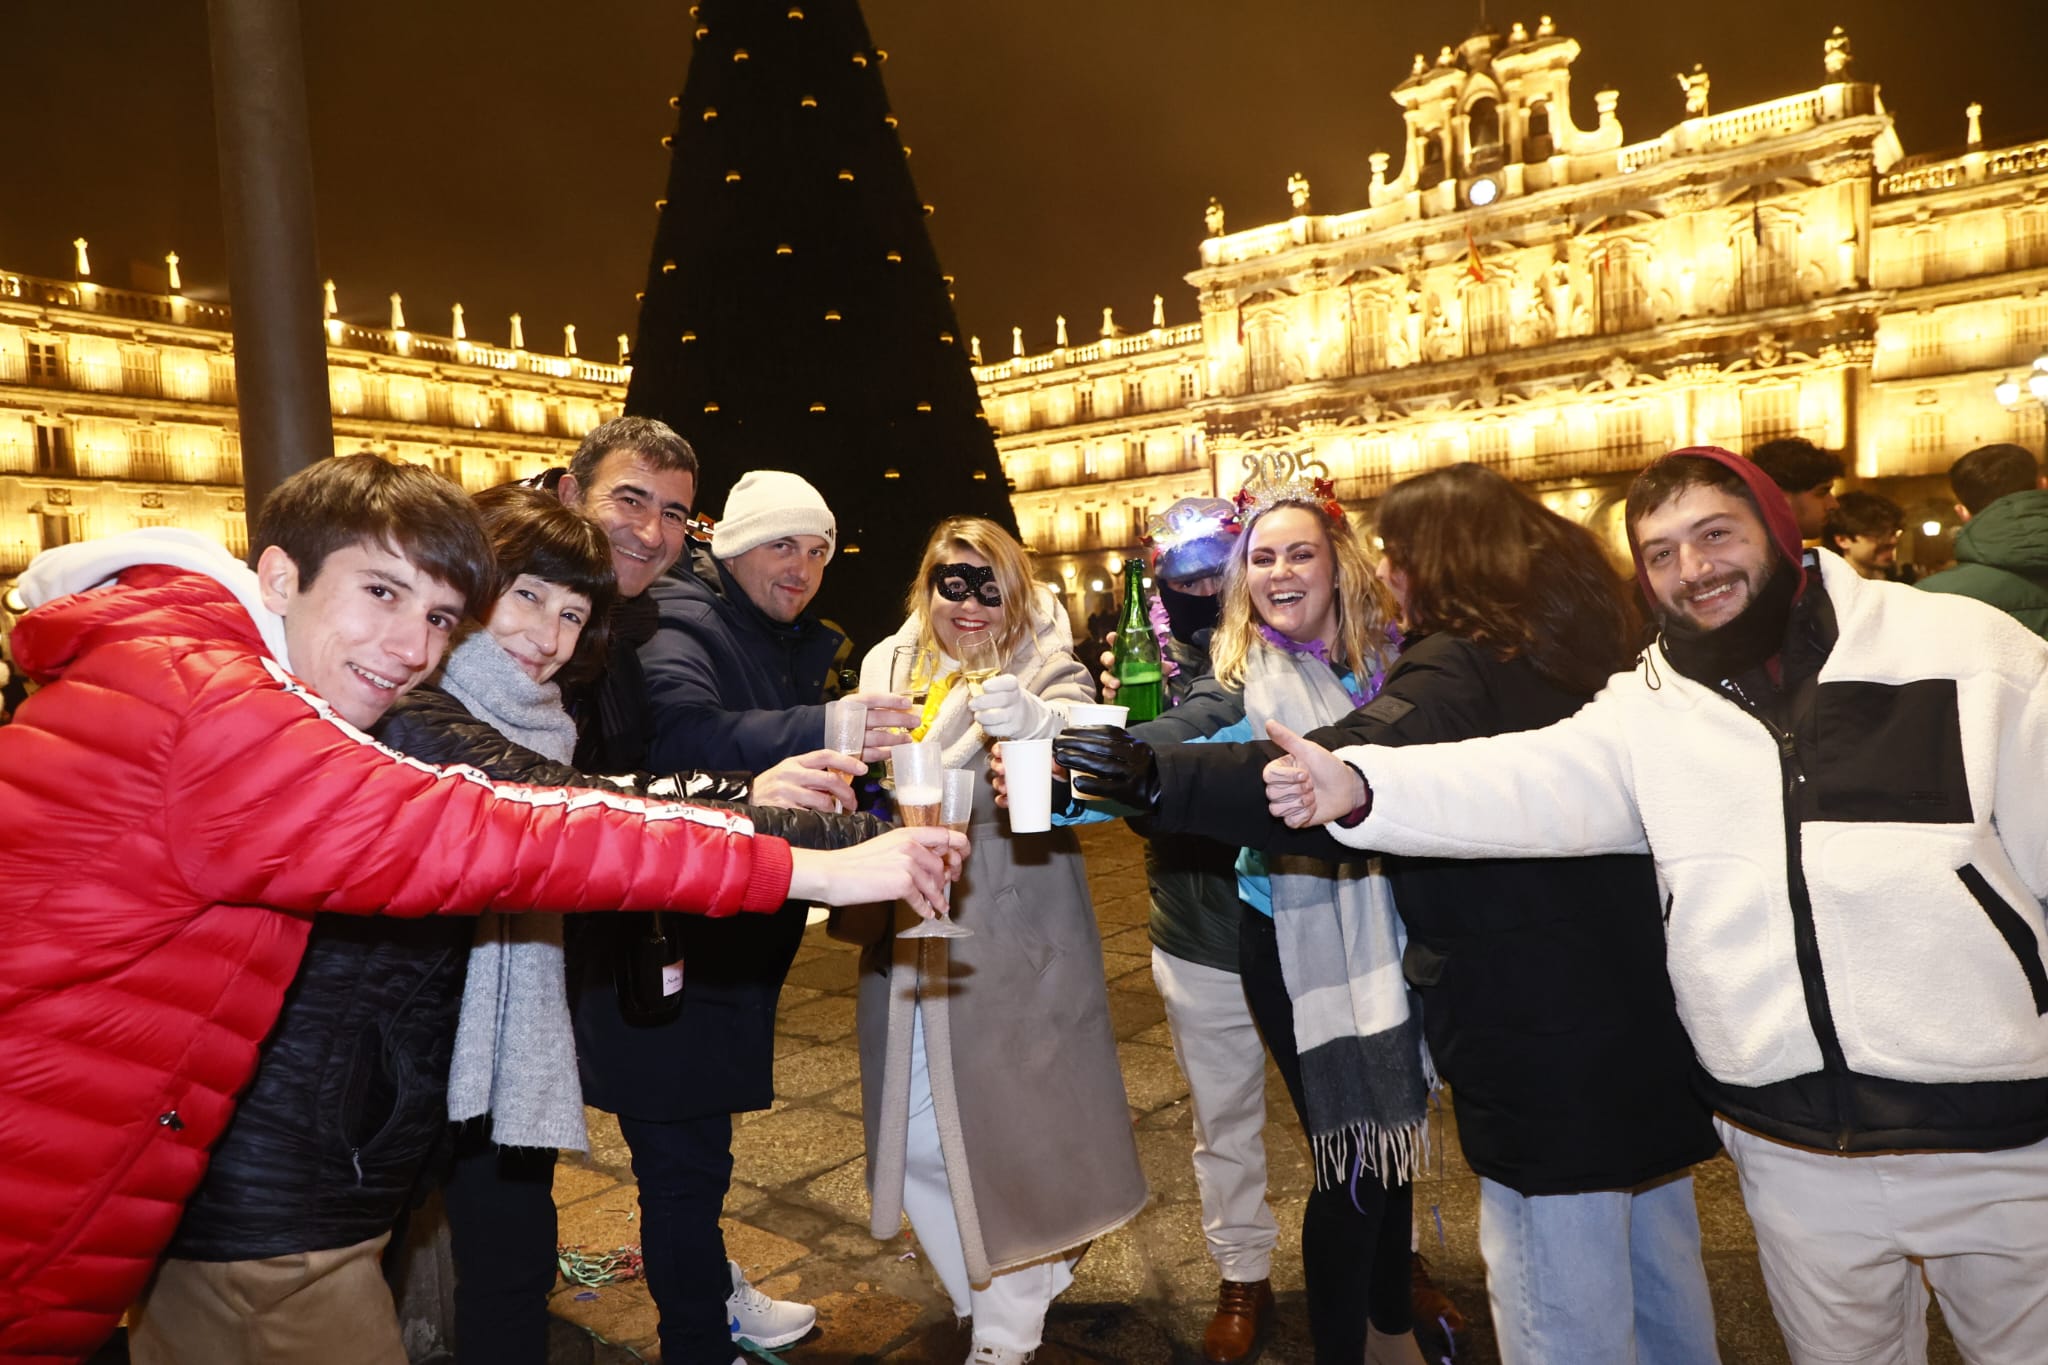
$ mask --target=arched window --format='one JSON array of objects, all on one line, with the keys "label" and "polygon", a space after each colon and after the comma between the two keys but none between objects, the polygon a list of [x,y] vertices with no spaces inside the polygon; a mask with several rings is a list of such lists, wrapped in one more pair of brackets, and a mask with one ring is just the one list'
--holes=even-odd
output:
[{"label": "arched window", "polygon": [[1467,146],[1466,169],[1468,173],[1477,173],[1498,168],[1503,158],[1500,114],[1496,101],[1483,95],[1467,108]]},{"label": "arched window", "polygon": [[1604,335],[1634,331],[1650,324],[1651,312],[1647,293],[1646,262],[1643,252],[1626,240],[1609,243],[1592,262],[1595,285],[1596,330]]},{"label": "arched window", "polygon": [[1286,381],[1282,345],[1284,325],[1279,317],[1267,316],[1252,320],[1246,327],[1246,338],[1249,386],[1255,392],[1283,387]]},{"label": "arched window", "polygon": [[1538,100],[1529,106],[1527,128],[1523,146],[1524,150],[1524,160],[1530,162],[1545,160],[1555,154],[1555,146],[1551,130],[1551,121],[1548,101]]},{"label": "arched window", "polygon": [[1464,330],[1467,356],[1476,356],[1507,349],[1510,337],[1506,282],[1498,277],[1479,283],[1468,284],[1464,291]]},{"label": "arched window", "polygon": [[1427,189],[1440,182],[1445,177],[1445,168],[1441,133],[1433,128],[1422,131],[1421,164],[1418,188]]},{"label": "arched window", "polygon": [[1362,375],[1379,373],[1387,368],[1390,304],[1382,295],[1358,289],[1352,296],[1350,324],[1350,356],[1352,373]]},{"label": "arched window", "polygon": [[1779,216],[1765,218],[1753,213],[1751,221],[1738,231],[1738,248],[1742,262],[1741,285],[1742,307],[1747,310],[1779,307],[1797,300],[1797,224]]}]

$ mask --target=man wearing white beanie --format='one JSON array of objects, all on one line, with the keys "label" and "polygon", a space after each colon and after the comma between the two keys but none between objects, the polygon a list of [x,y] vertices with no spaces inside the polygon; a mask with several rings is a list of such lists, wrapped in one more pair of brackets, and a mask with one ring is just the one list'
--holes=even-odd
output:
[{"label": "man wearing white beanie", "polygon": [[[681,1365],[721,1365],[730,1357],[727,1331],[773,1349],[808,1333],[816,1315],[807,1305],[773,1300],[748,1284],[727,1256],[718,1222],[731,1177],[731,1114],[766,1108],[773,1102],[773,1026],[780,990],[805,929],[805,908],[791,906],[735,933],[699,934],[668,916],[665,932],[685,968],[683,988],[666,1014],[625,1014],[614,991],[586,991],[577,1008],[587,1086],[613,1099],[640,1184],[650,1285],[657,1290],[664,1358]],[[793,472],[759,470],[746,473],[731,491],[707,549],[701,542],[650,588],[660,626],[640,651],[652,724],[648,768],[760,772],[801,754],[851,777],[861,765],[844,756],[820,753],[826,731],[825,680],[843,636],[808,611],[836,545],[836,519],[816,488]],[[916,722],[902,698],[867,696],[869,760]],[[852,784],[834,784],[833,797],[850,809]]]}]

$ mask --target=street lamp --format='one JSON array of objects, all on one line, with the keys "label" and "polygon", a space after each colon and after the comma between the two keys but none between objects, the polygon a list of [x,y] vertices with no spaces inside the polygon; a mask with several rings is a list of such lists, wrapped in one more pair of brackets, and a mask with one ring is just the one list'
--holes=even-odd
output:
[{"label": "street lamp", "polygon": [[[2024,379],[2025,397],[2048,407],[2048,351],[2034,360]],[[2007,374],[1994,387],[1994,394],[2000,404],[2008,410],[2016,409],[2024,400],[2022,392],[2023,380]]]}]

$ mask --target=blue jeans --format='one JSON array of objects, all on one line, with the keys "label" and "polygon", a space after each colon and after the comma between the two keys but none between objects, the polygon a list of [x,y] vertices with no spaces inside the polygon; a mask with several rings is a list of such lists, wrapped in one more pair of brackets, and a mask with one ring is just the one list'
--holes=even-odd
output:
[{"label": "blue jeans", "polygon": [[1701,1255],[1699,1226],[1691,1176],[1681,1176],[1640,1190],[1528,1196],[1482,1177],[1479,1234],[1502,1365],[1718,1365],[1712,1308]]}]

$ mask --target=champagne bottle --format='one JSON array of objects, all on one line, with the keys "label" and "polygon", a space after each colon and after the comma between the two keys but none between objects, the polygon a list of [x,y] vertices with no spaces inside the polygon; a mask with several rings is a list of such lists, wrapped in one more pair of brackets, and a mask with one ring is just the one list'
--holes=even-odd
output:
[{"label": "champagne bottle", "polygon": [[[680,1016],[682,1005],[683,970],[677,948],[666,933],[661,911],[645,916],[645,923],[627,925],[616,964],[616,985],[621,1014],[627,1023],[643,1027],[667,1023]],[[621,916],[621,920],[639,920],[641,916]]]},{"label": "champagne bottle", "polygon": [[1115,700],[1128,708],[1128,721],[1133,724],[1156,718],[1164,708],[1163,672],[1160,652],[1152,627],[1142,559],[1134,557],[1124,561],[1124,604],[1115,646],[1113,669],[1119,684]]}]

